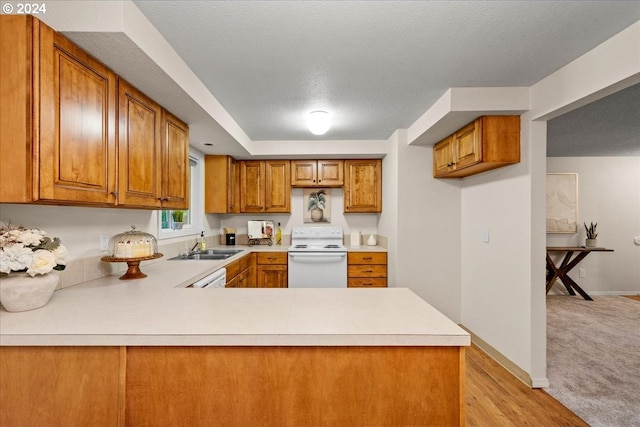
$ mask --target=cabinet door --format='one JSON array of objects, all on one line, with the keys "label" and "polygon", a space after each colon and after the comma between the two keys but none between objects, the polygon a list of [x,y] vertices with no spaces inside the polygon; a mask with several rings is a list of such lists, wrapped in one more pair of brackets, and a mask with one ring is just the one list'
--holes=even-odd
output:
[{"label": "cabinet door", "polygon": [[341,187],[344,183],[344,160],[317,160],[317,182],[319,186],[336,187]]},{"label": "cabinet door", "polygon": [[0,382],[0,426],[46,426],[50,427],[85,426],[114,426],[125,425],[124,393],[125,347],[105,347],[99,346],[79,347],[75,346],[65,347],[4,347],[0,348],[0,371],[2,378]]},{"label": "cabinet door", "polygon": [[205,212],[210,213],[240,213],[240,168],[239,163],[230,156],[220,155],[207,155],[205,158]]},{"label": "cabinet door", "polygon": [[227,188],[227,213],[240,213],[240,168],[238,162],[234,159],[228,156],[227,160],[228,164],[227,169],[228,169]]},{"label": "cabinet door", "polygon": [[265,202],[265,165],[264,161],[240,161],[240,175],[241,181],[240,185],[241,191],[241,212],[264,212]]},{"label": "cabinet door", "polygon": [[286,288],[288,280],[287,265],[257,265],[257,288]]},{"label": "cabinet door", "polygon": [[291,160],[291,170],[292,180],[291,185],[295,187],[312,187],[316,185],[317,181],[317,162],[314,160]]},{"label": "cabinet door", "polygon": [[271,212],[286,213],[290,212],[290,204],[291,198],[290,193],[291,189],[290,170],[290,160],[269,160],[265,162],[265,174],[266,178],[265,193],[265,212]]},{"label": "cabinet door", "polygon": [[161,207],[161,148],[160,144],[161,134],[161,107],[145,95],[123,80],[120,80],[119,101],[119,138],[118,145],[119,173],[118,204],[125,206],[152,207]]},{"label": "cabinet door", "polygon": [[345,160],[344,209],[345,213],[360,212],[382,212],[382,203],[381,168],[382,162],[378,159],[370,160]]},{"label": "cabinet door", "polygon": [[446,176],[452,169],[454,165],[453,160],[453,156],[452,145],[453,137],[450,136],[435,145],[433,151],[433,167],[434,177]]},{"label": "cabinet door", "polygon": [[33,130],[37,125],[36,121],[38,108],[37,87],[37,68],[31,68],[35,64],[33,60],[39,50],[38,31],[38,23],[31,15],[15,15],[1,14],[0,20],[0,203],[28,203],[38,199],[38,189],[33,187],[33,183],[37,181],[37,172],[38,166],[34,164],[32,152],[35,148],[37,134]]},{"label": "cabinet door", "polygon": [[162,126],[163,130],[161,155],[162,153],[162,171],[161,204],[163,209],[189,209],[189,204],[190,187],[189,183],[190,177],[189,154],[189,130],[187,125],[171,114],[163,110],[162,113]]},{"label": "cabinet door", "polygon": [[116,184],[116,124],[117,76],[64,37],[45,25],[40,23],[40,59],[39,88],[40,94],[39,123],[37,113],[34,119],[34,127],[40,139],[39,152],[35,153],[39,161],[39,180],[34,181],[39,187],[35,200],[89,204],[114,204]]},{"label": "cabinet door", "polygon": [[460,169],[479,162],[482,160],[482,148],[480,144],[481,126],[481,120],[476,120],[458,131],[453,136],[453,147],[454,169]]}]

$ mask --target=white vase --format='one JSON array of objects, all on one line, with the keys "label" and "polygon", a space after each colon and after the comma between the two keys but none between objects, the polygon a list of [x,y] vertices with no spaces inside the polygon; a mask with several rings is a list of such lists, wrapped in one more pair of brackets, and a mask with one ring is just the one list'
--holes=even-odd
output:
[{"label": "white vase", "polygon": [[11,273],[10,275],[0,278],[0,302],[8,312],[18,312],[32,310],[45,306],[51,298],[55,290],[59,280],[59,276],[55,273],[51,273],[43,275],[37,275],[33,277],[25,273]]},{"label": "white vase", "polygon": [[367,245],[371,246],[375,246],[377,243],[375,236],[372,233],[367,240]]}]

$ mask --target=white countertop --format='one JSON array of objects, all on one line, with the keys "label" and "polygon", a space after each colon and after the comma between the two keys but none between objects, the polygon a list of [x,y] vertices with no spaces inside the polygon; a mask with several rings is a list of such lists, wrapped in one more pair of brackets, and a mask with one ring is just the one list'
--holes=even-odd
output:
[{"label": "white countertop", "polygon": [[[36,310],[19,313],[0,312],[0,345],[208,345],[307,346],[311,345],[344,346],[465,346],[470,344],[470,335],[407,288],[365,289],[197,289],[184,287],[195,277],[202,277],[231,261],[167,261],[140,266],[148,278],[124,281],[112,276],[56,291],[48,305]],[[231,258],[232,262],[257,247],[252,248]]]}]

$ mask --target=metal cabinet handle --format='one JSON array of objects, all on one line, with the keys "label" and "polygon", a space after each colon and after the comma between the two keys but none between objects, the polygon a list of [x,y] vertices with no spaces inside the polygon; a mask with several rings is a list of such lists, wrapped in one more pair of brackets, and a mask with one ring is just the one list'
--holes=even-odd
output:
[{"label": "metal cabinet handle", "polygon": [[372,257],[364,257],[361,259],[365,260],[369,260],[367,261],[372,260]]}]

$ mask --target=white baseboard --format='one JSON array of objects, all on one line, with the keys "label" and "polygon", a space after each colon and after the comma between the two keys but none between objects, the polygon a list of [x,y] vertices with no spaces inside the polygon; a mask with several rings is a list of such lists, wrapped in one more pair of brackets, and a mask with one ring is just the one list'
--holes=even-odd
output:
[{"label": "white baseboard", "polygon": [[[614,291],[607,291],[589,290],[585,289],[586,293],[593,296],[635,296],[640,295],[640,290]],[[570,295],[566,292],[551,291],[548,295],[558,295],[567,296]]]},{"label": "white baseboard", "polygon": [[640,290],[636,291],[586,291],[589,295],[596,296],[633,296],[640,295]]},{"label": "white baseboard", "polygon": [[532,381],[531,387],[534,388],[547,388],[551,385],[550,384],[549,380],[546,378],[531,378],[531,383]]},{"label": "white baseboard", "polygon": [[528,372],[525,371],[485,341],[480,338],[462,324],[458,325],[470,334],[472,343],[474,344],[488,355],[509,372],[526,385],[532,388],[542,388],[549,387],[549,382],[547,378],[531,378]]}]

